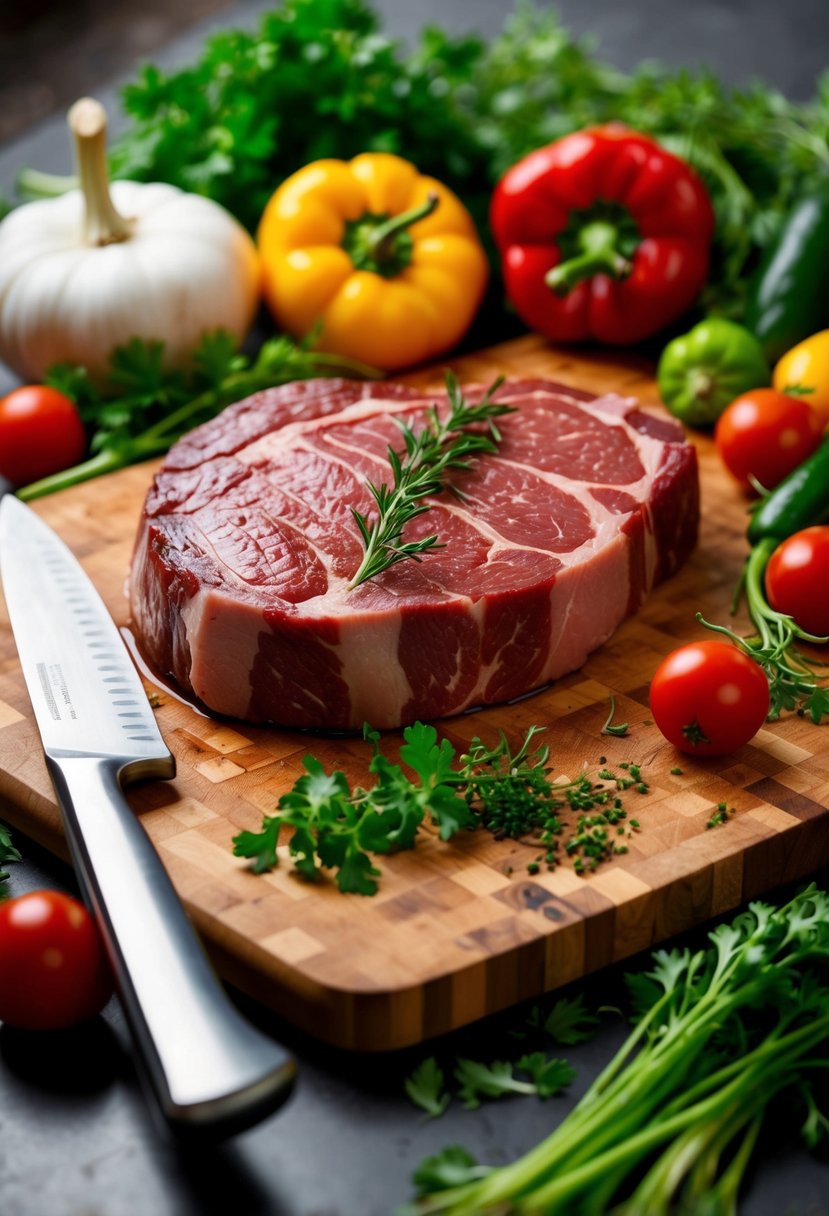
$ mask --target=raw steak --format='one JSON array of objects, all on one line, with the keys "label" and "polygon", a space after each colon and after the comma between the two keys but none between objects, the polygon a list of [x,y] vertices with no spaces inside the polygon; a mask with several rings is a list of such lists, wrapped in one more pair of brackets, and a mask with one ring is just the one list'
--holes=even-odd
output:
[{"label": "raw steak", "polygon": [[365,721],[380,729],[456,713],[468,707],[512,699],[578,667],[643,600],[654,584],[676,570],[695,544],[699,507],[695,452],[672,421],[643,412],[634,400],[612,395],[599,397],[544,381],[507,382],[496,394],[517,410],[497,422],[503,437],[497,456],[485,456],[453,479],[462,496],[443,491],[405,533],[407,539],[436,532],[445,547],[399,564],[356,589],[348,588],[363,553],[352,510],[374,511],[364,479],[391,482],[387,446],[403,447],[395,415],[420,428],[423,409],[446,398],[394,384],[319,380],[295,383],[251,396],[185,437],[171,450],[148,495],[134,553],[129,592],[134,628],[147,660],[216,712],[252,721],[271,721],[298,728],[359,729]]}]

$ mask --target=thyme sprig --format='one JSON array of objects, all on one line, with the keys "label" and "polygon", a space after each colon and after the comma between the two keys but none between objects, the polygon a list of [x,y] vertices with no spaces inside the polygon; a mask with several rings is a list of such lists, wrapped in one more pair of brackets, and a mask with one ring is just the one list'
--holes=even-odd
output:
[{"label": "thyme sprig", "polygon": [[[450,412],[442,419],[434,406],[428,410],[426,425],[417,432],[397,419],[405,445],[405,459],[390,444],[388,454],[394,484],[366,482],[377,507],[377,516],[370,522],[368,517],[355,509],[353,513],[365,546],[364,557],[350,585],[352,590],[404,559],[420,561],[425,552],[441,546],[437,534],[402,543],[402,533],[407,524],[430,508],[426,498],[443,490],[448,470],[469,470],[473,457],[496,452],[501,437],[494,421],[496,417],[512,412],[514,408],[491,400],[505,378],[496,379],[478,403],[471,405],[466,401],[454,375],[447,370],[446,380]],[[486,433],[463,429],[481,423],[488,423]]]},{"label": "thyme sprig", "polygon": [[744,594],[748,613],[757,632],[755,636],[743,638],[727,627],[710,623],[698,612],[695,618],[704,626],[729,638],[762,667],[769,681],[770,695],[769,720],[776,720],[784,710],[795,710],[802,716],[807,714],[815,724],[820,723],[824,715],[829,716],[829,665],[805,655],[796,643],[825,644],[829,639],[810,634],[800,628],[792,617],[774,610],[769,603],[764,592],[764,575],[770,556],[780,541],[771,536],[758,542],[749,555],[735,597],[734,611]]}]

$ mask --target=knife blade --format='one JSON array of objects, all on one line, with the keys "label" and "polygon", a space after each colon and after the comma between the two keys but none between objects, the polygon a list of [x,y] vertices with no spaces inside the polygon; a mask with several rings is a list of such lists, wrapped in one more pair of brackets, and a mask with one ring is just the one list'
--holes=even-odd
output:
[{"label": "knife blade", "polygon": [[154,847],[123,795],[122,786],[136,779],[173,778],[176,764],[163,740],[140,679],[118,630],[93,584],[70,550],[37,514],[9,494],[0,500],[0,577],[24,675],[81,891],[100,928],[145,1080],[167,1125],[175,1131],[229,1134],[254,1123],[280,1106],[292,1088],[296,1068],[290,1055],[241,1016],[221,986]]}]

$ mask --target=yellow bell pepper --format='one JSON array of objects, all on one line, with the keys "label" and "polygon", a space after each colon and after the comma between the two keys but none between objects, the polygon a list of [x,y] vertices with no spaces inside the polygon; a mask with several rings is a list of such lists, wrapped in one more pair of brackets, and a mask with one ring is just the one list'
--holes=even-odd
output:
[{"label": "yellow bell pepper", "polygon": [[320,325],[317,347],[391,371],[431,360],[456,345],[469,328],[483,297],[488,277],[488,262],[471,216],[452,191],[434,179],[420,175],[412,163],[387,153],[365,153],[348,162],[326,158],[308,165],[284,181],[266,205],[257,236],[263,269],[265,298],[280,328],[300,339]]},{"label": "yellow bell pepper", "polygon": [[773,369],[773,387],[782,392],[796,390],[803,395],[803,399],[818,416],[824,427],[829,425],[829,328],[810,336],[784,354]]}]

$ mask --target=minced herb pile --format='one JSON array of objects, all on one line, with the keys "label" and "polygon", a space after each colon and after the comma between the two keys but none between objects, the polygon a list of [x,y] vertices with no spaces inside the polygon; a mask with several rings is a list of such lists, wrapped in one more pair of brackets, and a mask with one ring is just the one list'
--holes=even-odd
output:
[{"label": "minced herb pile", "polygon": [[564,856],[578,872],[594,870],[602,860],[628,851],[623,839],[640,826],[637,819],[629,819],[621,795],[628,790],[644,795],[649,790],[638,765],[624,761],[618,773],[604,767],[592,779],[585,770],[574,779],[555,779],[549,764],[549,747],[533,743],[543,727],[531,726],[518,750],[512,751],[504,733],[492,748],[475,736],[467,752],[459,756],[448,739],[438,739],[435,727],[418,722],[404,730],[399,765],[380,752],[380,735],[366,726],[364,734],[374,747],[368,770],[376,780],[371,788],[351,787],[343,771],[327,773],[319,760],[309,754],[304,760],[306,772],[279,801],[277,814],[264,816],[261,832],[242,831],[233,841],[235,855],[250,858],[254,872],[263,872],[277,866],[277,847],[282,828],[291,830],[287,848],[300,875],[315,880],[326,868],[333,871],[340,891],[373,895],[381,872],[373,865],[372,856],[414,847],[419,828],[427,816],[445,841],[462,829],[485,828],[498,838],[511,837],[541,849],[526,869],[536,874],[543,865],[552,869]]}]

